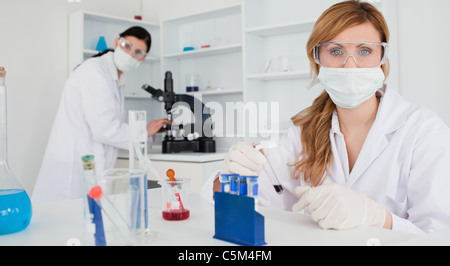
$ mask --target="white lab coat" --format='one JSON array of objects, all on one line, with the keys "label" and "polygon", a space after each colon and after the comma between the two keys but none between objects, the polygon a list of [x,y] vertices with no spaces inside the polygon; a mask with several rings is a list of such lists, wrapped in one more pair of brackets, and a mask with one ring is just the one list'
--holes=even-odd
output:
[{"label": "white lab coat", "polygon": [[[407,103],[395,90],[384,88],[376,92],[382,96],[376,119],[366,139],[351,173],[349,173],[348,158],[344,137],[340,130],[337,112],[333,114],[330,136],[333,158],[331,169],[324,183],[334,182],[368,196],[386,208],[393,215],[393,230],[418,234],[435,231],[450,226],[450,129],[438,116],[429,109]],[[291,164],[296,162],[302,148],[300,137],[300,127],[292,126],[275,147],[269,149],[267,160],[259,176],[259,205],[290,211],[299,198],[293,190],[298,186],[310,185],[303,180],[290,178],[294,168]],[[202,197],[210,203],[212,198],[212,183],[215,177],[211,177],[202,189]],[[277,194],[273,186],[275,183],[281,184],[284,189],[283,194]]]},{"label": "white lab coat", "polygon": [[81,197],[82,189],[82,164],[81,157],[88,154],[94,154],[97,173],[113,167],[117,158],[118,148],[128,149],[129,141],[129,127],[124,122],[124,74],[119,80],[116,66],[113,60],[113,53],[109,52],[103,56],[89,59],[79,66],[70,76],[66,82],[59,107],[49,139],[32,197],[33,203],[71,199]]},{"label": "white lab coat", "polygon": [[[438,116],[429,109],[413,105],[407,102],[395,91],[385,87],[377,93],[383,94],[376,119],[366,139],[351,173],[349,173],[348,159],[344,137],[340,130],[337,112],[333,115],[330,136],[333,158],[330,174],[326,178],[325,183],[334,182],[368,196],[386,208],[393,215],[393,230],[415,233],[430,232],[450,226],[450,129]],[[261,205],[288,210],[300,199],[294,192],[296,186],[310,185],[303,180],[290,178],[294,167],[288,165],[294,163],[302,148],[300,137],[300,128],[293,125],[280,141],[277,147],[270,149],[268,157],[259,179],[260,189],[259,198]],[[285,191],[281,194],[276,194],[273,184],[277,178]]]}]

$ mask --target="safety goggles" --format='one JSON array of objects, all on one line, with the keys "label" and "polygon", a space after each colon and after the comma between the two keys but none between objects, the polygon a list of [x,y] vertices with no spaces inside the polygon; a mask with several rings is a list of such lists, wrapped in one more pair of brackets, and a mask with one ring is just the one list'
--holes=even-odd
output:
[{"label": "safety goggles", "polygon": [[314,59],[317,64],[324,67],[337,68],[343,67],[351,57],[358,67],[365,68],[373,68],[378,67],[386,63],[388,56],[388,44],[383,42],[366,42],[352,41],[350,42],[327,42],[316,45],[314,49]]},{"label": "safety goggles", "polygon": [[124,38],[120,38],[118,44],[123,50],[129,53],[137,59],[139,60],[143,60],[146,56],[148,54],[141,49],[137,47],[131,42],[127,40]]}]

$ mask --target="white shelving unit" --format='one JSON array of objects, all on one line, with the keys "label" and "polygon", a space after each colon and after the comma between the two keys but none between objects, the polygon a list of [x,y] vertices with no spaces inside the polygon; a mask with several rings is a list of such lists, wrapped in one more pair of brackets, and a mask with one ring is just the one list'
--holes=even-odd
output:
[{"label": "white shelving unit", "polygon": [[268,107],[273,103],[279,103],[272,109],[268,109],[269,114],[265,115],[266,119],[261,121],[256,129],[248,131],[248,141],[260,140],[277,141],[287,130],[290,125],[290,117],[310,105],[315,98],[320,92],[315,90],[306,90],[307,85],[311,82],[309,64],[305,51],[306,43],[318,17],[324,9],[322,1],[288,0],[244,0],[245,42],[245,73],[244,102],[255,101],[258,105],[266,103]]},{"label": "white shelving unit", "polygon": [[246,30],[246,33],[257,35],[263,37],[269,37],[290,34],[299,33],[309,31],[311,31],[314,25],[315,21],[306,21],[304,22],[294,22],[277,25],[262,26],[258,27],[251,28]]},{"label": "white shelving unit", "polygon": [[[175,18],[168,19],[161,22],[162,46],[162,76],[167,71],[171,71],[173,75],[175,92],[179,94],[187,94],[199,98],[209,107],[219,105],[225,107],[227,102],[243,102],[243,82],[244,78],[242,48],[243,50],[242,4],[227,6],[222,8]],[[199,92],[186,92],[186,76],[191,74],[199,75]],[[225,131],[216,132],[216,141],[218,149],[227,147],[237,140],[234,138],[223,138]],[[222,123],[225,113],[216,111],[212,114],[213,120]],[[183,51],[185,47],[195,47],[193,51]],[[214,89],[205,90],[209,84]],[[210,47],[200,48],[206,44]],[[175,114],[175,122],[177,118]]]},{"label": "white shelving unit", "polygon": [[161,70],[160,27],[158,24],[146,21],[124,18],[96,13],[79,11],[70,15],[69,32],[69,71],[72,72],[76,66],[98,53],[95,49],[100,36],[104,36],[108,48],[114,49],[114,44],[120,33],[133,26],[140,26],[146,29],[152,35],[152,45],[148,56],[139,68],[126,74],[125,103],[127,109],[135,109],[146,110],[150,119],[158,119],[164,116],[162,109],[161,104],[152,102],[150,95],[141,89],[142,85],[146,83],[150,84],[155,87],[161,87]]},{"label": "white shelving unit", "polygon": [[[289,129],[291,117],[310,105],[321,92],[320,88],[306,89],[311,82],[309,61],[306,54],[306,43],[317,19],[323,11],[340,0],[242,0],[242,4],[235,4],[216,9],[164,20],[159,24],[91,13],[80,12],[71,15],[70,44],[70,69],[95,53],[95,46],[99,36],[104,35],[108,45],[112,46],[114,40],[120,32],[133,25],[140,25],[148,29],[153,38],[152,49],[144,67],[140,67],[127,81],[131,82],[126,94],[126,104],[132,108],[144,109],[150,106],[155,109],[149,111],[156,119],[165,116],[161,104],[151,100],[149,95],[140,89],[144,82],[162,90],[165,71],[171,71],[174,79],[174,91],[179,94],[189,94],[199,98],[213,110],[213,120],[218,123],[216,129],[217,149],[226,149],[237,141],[276,140]],[[397,70],[395,66],[397,61],[397,47],[396,0],[369,0],[383,12],[390,26],[391,36],[390,58],[391,64],[391,84],[398,87]],[[199,92],[186,92],[185,76],[189,74],[199,74]],[[195,47],[193,51],[183,51],[183,47]],[[213,90],[205,90],[209,83]],[[200,47],[209,44],[208,48]]]},{"label": "white shelving unit", "polygon": [[[162,55],[163,74],[169,70],[173,73],[175,90],[178,93],[185,93],[185,74],[200,74],[199,86],[201,92],[206,89],[209,80],[214,88],[221,88],[236,91],[237,87],[242,91],[243,86],[242,81],[242,40],[241,5],[232,5],[223,8],[162,21]],[[193,51],[183,51],[183,47],[195,47]],[[233,76],[224,77],[223,73],[229,73],[233,72]],[[207,48],[200,48],[204,45],[211,46]],[[221,92],[216,95],[222,95],[225,93]],[[234,71],[229,71],[232,67]],[[209,92],[205,94],[213,94]]]}]

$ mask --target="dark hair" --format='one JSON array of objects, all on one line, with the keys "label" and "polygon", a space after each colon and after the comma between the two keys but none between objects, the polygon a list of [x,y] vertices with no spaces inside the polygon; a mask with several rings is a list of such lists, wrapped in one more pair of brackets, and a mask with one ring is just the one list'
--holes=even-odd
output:
[{"label": "dark hair", "polygon": [[133,26],[125,31],[119,35],[120,37],[133,36],[145,42],[147,46],[147,50],[146,52],[148,53],[151,47],[151,43],[152,41],[150,33],[145,29],[139,26]]},{"label": "dark hair", "polygon": [[[147,46],[147,50],[146,52],[148,53],[151,47],[152,40],[151,37],[150,33],[145,29],[141,27],[137,26],[134,26],[130,28],[119,34],[119,37],[133,36],[145,42]],[[113,52],[115,50],[110,48],[106,50],[101,52],[91,57],[99,57],[111,51]]]}]

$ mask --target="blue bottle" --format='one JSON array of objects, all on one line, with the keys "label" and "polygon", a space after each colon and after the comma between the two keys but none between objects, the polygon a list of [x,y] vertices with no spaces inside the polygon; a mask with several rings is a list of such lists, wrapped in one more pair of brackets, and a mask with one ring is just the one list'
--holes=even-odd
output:
[{"label": "blue bottle", "polygon": [[0,235],[10,234],[21,231],[29,225],[31,220],[32,212],[31,202],[26,192],[10,170],[7,160],[7,139],[6,106],[6,94],[5,77],[6,73],[3,67],[0,67]]},{"label": "blue bottle", "polygon": [[98,41],[97,43],[96,50],[100,52],[103,52],[107,50],[108,48],[106,43],[105,38],[104,36],[100,36]]}]

